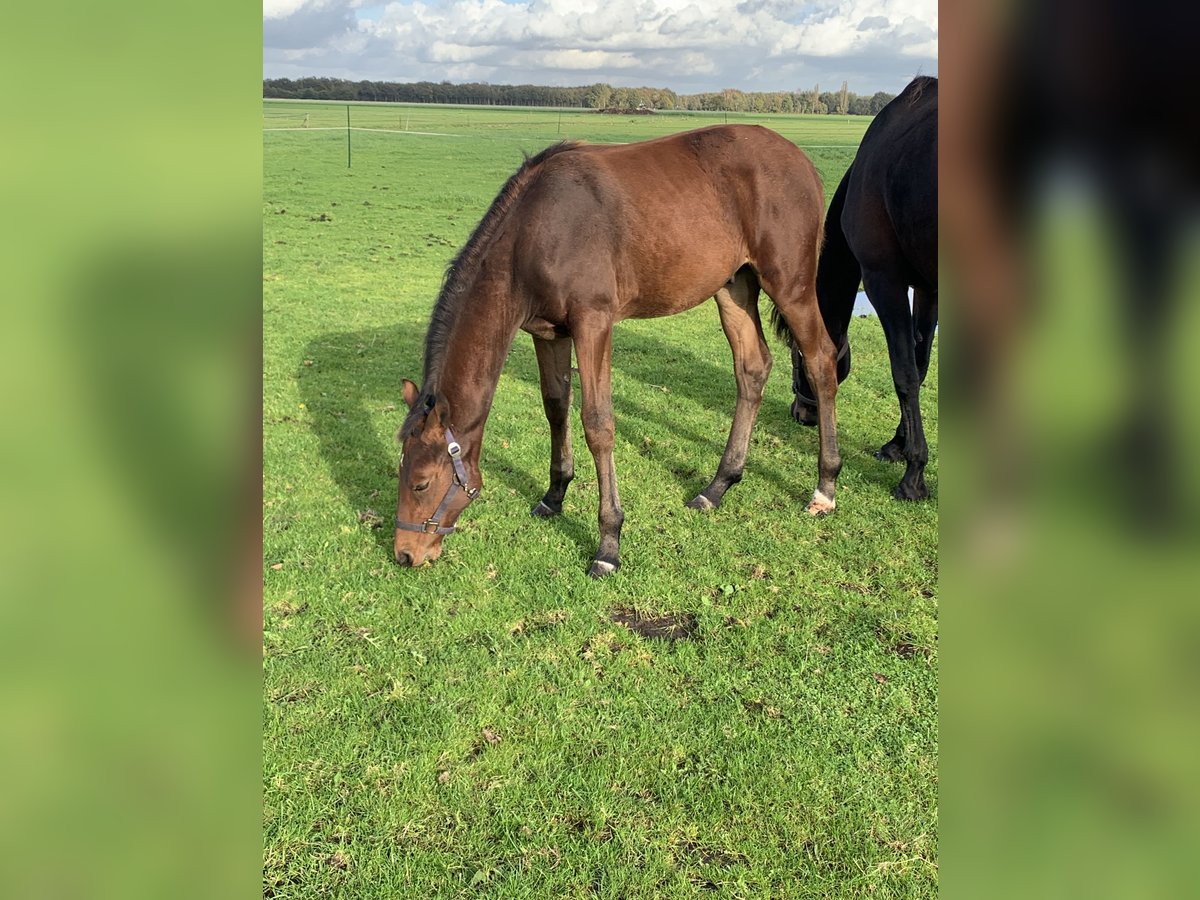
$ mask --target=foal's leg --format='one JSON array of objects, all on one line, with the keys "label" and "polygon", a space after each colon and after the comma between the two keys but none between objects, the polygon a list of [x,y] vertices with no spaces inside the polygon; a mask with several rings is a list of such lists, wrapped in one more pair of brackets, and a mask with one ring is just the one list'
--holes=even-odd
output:
[{"label": "foal's leg", "polygon": [[[938,314],[936,290],[930,291],[915,289],[913,293],[913,314],[916,362],[920,385],[923,385],[927,375]],[[891,441],[881,447],[875,454],[878,459],[896,462],[903,460],[906,441],[904,419],[902,415],[895,434]]]},{"label": "foal's leg", "polygon": [[615,435],[611,389],[611,367],[612,323],[609,317],[594,315],[582,321],[573,321],[572,325],[582,393],[582,420],[586,439],[595,462],[599,495],[598,519],[600,543],[589,572],[592,577],[598,578],[611,574],[619,568],[619,541],[624,517],[619,499],[613,454]]},{"label": "foal's leg", "polygon": [[806,510],[813,515],[823,515],[835,509],[836,478],[842,468],[837,439],[836,412],[837,374],[837,348],[827,332],[818,305],[815,285],[810,283],[802,288],[788,290],[759,272],[763,287],[772,298],[792,333],[799,348],[807,378],[818,404],[818,436],[819,442],[818,485]]},{"label": "foal's leg", "polygon": [[732,350],[737,391],[737,398],[731,429],[725,450],[713,480],[705,489],[686,505],[695,509],[710,509],[719,506],[727,489],[741,480],[750,439],[772,364],[771,354],[764,339],[758,309],[759,284],[752,271],[747,268],[737,273],[734,279],[715,295],[723,328]]},{"label": "foal's leg", "polygon": [[538,363],[544,409],[550,428],[551,442],[549,487],[545,495],[531,510],[532,516],[549,517],[561,513],[565,492],[574,475],[573,458],[570,429],[572,387],[571,380],[571,339],[567,337],[548,340],[534,337],[534,345]]},{"label": "foal's leg", "polygon": [[907,464],[905,474],[892,494],[898,499],[918,500],[928,496],[923,474],[928,456],[919,405],[920,374],[918,370],[913,318],[909,309],[906,286],[893,278],[875,273],[864,272],[864,286],[879,316],[887,340],[894,384],[900,405],[901,421],[898,431],[904,438],[903,457]]}]

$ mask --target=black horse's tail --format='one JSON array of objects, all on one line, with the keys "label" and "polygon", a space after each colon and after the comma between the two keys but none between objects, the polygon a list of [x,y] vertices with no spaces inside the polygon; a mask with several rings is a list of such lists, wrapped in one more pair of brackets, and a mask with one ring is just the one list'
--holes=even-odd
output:
[{"label": "black horse's tail", "polygon": [[[845,203],[848,183],[853,166],[846,172],[833,197],[825,220],[823,241],[820,248],[816,281],[819,307],[828,333],[840,350],[844,346],[853,306],[861,279],[861,268],[846,239],[841,227],[841,218]],[[771,312],[771,322],[777,335],[791,348],[796,349],[795,339],[782,316],[773,308]],[[849,370],[847,354],[841,353],[839,357],[839,381],[844,379]]]},{"label": "black horse's tail", "polygon": [[[848,184],[853,167],[844,176],[835,193],[826,219],[825,242],[818,262],[817,287],[819,307],[829,335],[840,349],[845,344],[852,312],[862,277],[861,266],[850,247],[840,224],[845,204]],[[839,372],[839,381],[846,377]]]}]

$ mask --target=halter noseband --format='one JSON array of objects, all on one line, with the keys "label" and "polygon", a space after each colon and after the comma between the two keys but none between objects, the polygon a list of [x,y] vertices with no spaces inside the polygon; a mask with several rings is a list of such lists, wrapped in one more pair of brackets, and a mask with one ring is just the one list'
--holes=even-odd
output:
[{"label": "halter noseband", "polygon": [[479,488],[467,488],[467,475],[461,459],[462,453],[461,447],[455,439],[449,427],[444,430],[447,441],[447,451],[452,463],[454,471],[453,481],[435,512],[422,523],[411,523],[401,521],[398,515],[395,519],[395,529],[413,531],[422,533],[444,535],[452,533],[457,529],[455,525],[441,526],[440,520],[454,497],[460,489],[464,490],[471,502],[479,496]]}]

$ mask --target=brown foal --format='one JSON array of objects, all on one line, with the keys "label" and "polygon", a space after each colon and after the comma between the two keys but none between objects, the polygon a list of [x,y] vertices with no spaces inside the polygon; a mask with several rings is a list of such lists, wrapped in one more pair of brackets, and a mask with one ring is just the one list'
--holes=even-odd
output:
[{"label": "brown foal", "polygon": [[728,443],[712,482],[687,505],[705,510],[719,506],[727,489],[739,480],[772,361],[757,308],[760,288],[769,295],[800,352],[819,407],[818,483],[807,511],[815,515],[832,510],[840,462],[836,433],[837,352],[818,310],[815,280],[823,217],[822,185],[810,161],[795,145],[765,127],[736,125],[712,127],[629,145],[558,144],[527,160],[507,183],[449,268],[426,337],[424,384],[404,383],[404,398],[411,410],[398,435],[402,445],[394,550],[397,563],[415,566],[440,556],[442,540],[481,487],[479,460],[484,428],[506,356],[519,329],[533,335],[551,441],[549,488],[531,512],[536,516],[559,515],[574,469],[570,433],[572,343],[576,354],[582,393],[582,425],[598,473],[600,542],[589,572],[597,578],[619,568],[619,541],[623,520],[613,456],[615,434],[611,390],[612,328],[620,320],[673,315],[714,297],[733,355],[737,397]]}]

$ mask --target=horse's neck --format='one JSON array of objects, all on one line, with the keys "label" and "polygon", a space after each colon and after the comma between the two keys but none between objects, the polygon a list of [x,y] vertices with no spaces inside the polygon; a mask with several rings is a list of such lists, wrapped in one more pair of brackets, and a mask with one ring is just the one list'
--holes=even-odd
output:
[{"label": "horse's neck", "polygon": [[460,314],[447,342],[440,372],[439,389],[449,402],[452,423],[466,434],[482,433],[506,358],[522,319],[512,308],[513,304],[500,302],[501,298],[491,297],[466,306]]}]

